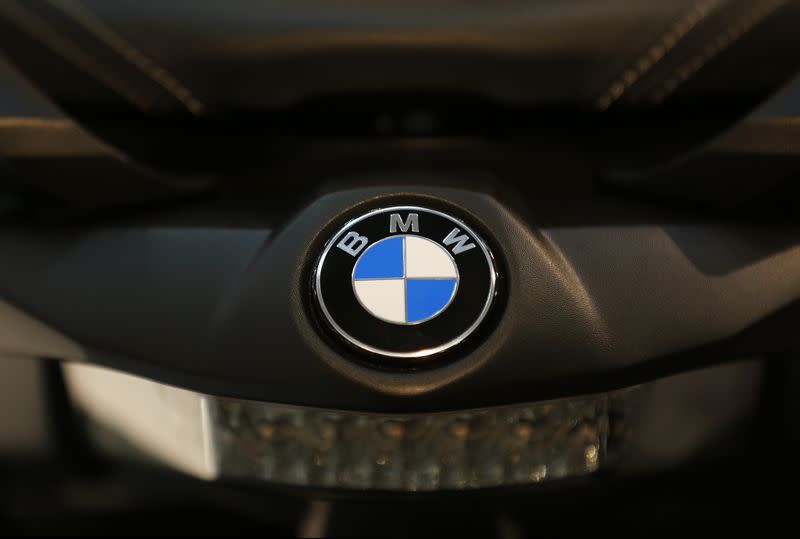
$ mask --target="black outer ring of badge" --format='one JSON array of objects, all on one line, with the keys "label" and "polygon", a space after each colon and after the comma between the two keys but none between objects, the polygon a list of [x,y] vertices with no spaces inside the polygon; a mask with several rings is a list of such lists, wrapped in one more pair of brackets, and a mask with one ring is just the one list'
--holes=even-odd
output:
[{"label": "black outer ring of badge", "polygon": [[[462,221],[438,210],[417,206],[405,205],[374,209],[346,223],[326,244],[314,270],[313,285],[317,307],[326,323],[345,341],[360,350],[375,355],[397,359],[422,360],[442,353],[460,344],[479,327],[489,312],[496,294],[498,276],[494,258],[488,246],[474,230]],[[444,312],[425,322],[413,325],[398,325],[380,320],[369,313],[361,306],[353,291],[351,279],[354,265],[364,250],[381,239],[396,235],[415,234],[410,231],[389,233],[389,215],[398,212],[405,223],[409,213],[419,214],[420,236],[433,240],[454,255],[460,277],[456,295]],[[336,247],[337,242],[351,230],[369,238],[369,244],[354,257]],[[441,241],[455,228],[468,235],[476,247],[456,255]]]}]

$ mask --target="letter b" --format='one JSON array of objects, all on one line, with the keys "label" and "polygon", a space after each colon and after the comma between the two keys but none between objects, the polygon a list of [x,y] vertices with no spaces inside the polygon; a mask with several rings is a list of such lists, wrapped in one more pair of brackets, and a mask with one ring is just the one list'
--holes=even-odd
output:
[{"label": "letter b", "polygon": [[356,257],[367,244],[369,240],[366,236],[362,236],[353,231],[349,231],[337,244],[337,247],[349,254]]}]

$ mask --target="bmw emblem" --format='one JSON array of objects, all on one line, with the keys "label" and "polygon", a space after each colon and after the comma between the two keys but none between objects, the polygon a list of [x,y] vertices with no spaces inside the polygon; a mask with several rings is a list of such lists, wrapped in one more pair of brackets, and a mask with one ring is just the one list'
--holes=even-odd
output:
[{"label": "bmw emblem", "polygon": [[495,296],[497,274],[493,256],[484,241],[464,222],[440,211],[416,206],[397,206],[370,211],[346,223],[326,244],[314,272],[314,296],[324,320],[336,334],[354,347],[373,354],[397,358],[425,358],[445,351],[461,343],[477,329],[488,313]]}]

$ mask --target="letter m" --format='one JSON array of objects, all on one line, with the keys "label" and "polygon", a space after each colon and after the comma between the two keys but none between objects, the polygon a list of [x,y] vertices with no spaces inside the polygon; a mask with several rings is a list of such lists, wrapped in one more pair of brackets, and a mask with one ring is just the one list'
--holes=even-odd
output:
[{"label": "letter m", "polygon": [[396,233],[398,229],[403,232],[408,232],[409,229],[415,233],[419,232],[419,222],[417,213],[409,213],[405,221],[402,220],[401,215],[397,213],[390,214],[390,233]]}]

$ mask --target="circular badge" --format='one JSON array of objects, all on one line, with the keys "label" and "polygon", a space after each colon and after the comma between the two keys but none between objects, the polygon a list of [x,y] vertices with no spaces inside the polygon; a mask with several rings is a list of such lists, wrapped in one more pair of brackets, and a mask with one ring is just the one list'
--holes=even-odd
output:
[{"label": "circular badge", "polygon": [[415,206],[396,206],[371,211],[349,222],[328,241],[317,263],[314,279],[316,301],[327,324],[344,340],[359,349],[379,355],[400,358],[422,358],[446,351],[464,341],[480,324],[488,313],[494,298],[497,275],[493,257],[483,240],[464,222],[439,211]]}]

